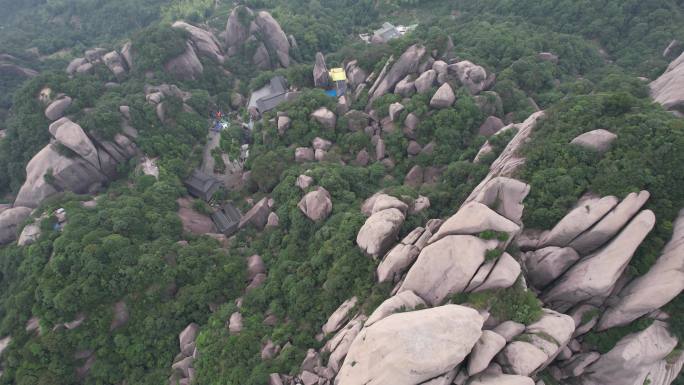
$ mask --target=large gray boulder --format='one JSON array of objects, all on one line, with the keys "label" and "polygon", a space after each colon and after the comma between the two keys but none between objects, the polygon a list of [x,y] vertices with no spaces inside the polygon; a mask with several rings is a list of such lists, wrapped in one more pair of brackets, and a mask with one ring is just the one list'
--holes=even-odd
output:
[{"label": "large gray boulder", "polygon": [[199,55],[209,58],[221,64],[225,61],[218,39],[210,32],[182,21],[177,21],[171,26],[174,28],[182,29],[188,32],[191,40],[195,47]]},{"label": "large gray boulder", "polygon": [[49,130],[50,134],[60,143],[68,148],[92,164],[95,168],[100,169],[100,164],[97,150],[90,139],[79,125],[66,118],[61,118],[50,125]]},{"label": "large gray boulder", "polygon": [[559,277],[576,262],[581,258],[576,251],[569,247],[563,248],[552,246],[525,253],[522,256],[526,273],[526,278],[531,285],[539,289],[543,288]]},{"label": "large gray boulder", "polygon": [[673,236],[663,250],[661,255],[647,273],[638,277],[631,282],[618,294],[616,303],[610,306],[602,315],[597,326],[597,330],[603,330],[613,327],[626,325],[636,319],[665,305],[681,293],[684,288],[684,210],[682,210],[674,224]]},{"label": "large gray boulder", "polygon": [[32,210],[26,207],[15,207],[6,210],[0,213],[0,245],[10,243],[17,239],[19,226],[28,218]]},{"label": "large gray boulder", "polygon": [[402,311],[410,311],[420,306],[425,306],[425,302],[412,291],[404,291],[384,301],[369,317],[365,323],[365,327],[368,327],[392,314]]},{"label": "large gray boulder", "polygon": [[322,328],[322,332],[326,335],[337,331],[349,320],[351,311],[356,305],[358,300],[357,297],[352,297],[344,302],[331,314],[326,323]]},{"label": "large gray boulder", "polygon": [[164,64],[165,71],[180,80],[195,80],[203,74],[204,69],[191,43],[187,41],[185,51],[180,55],[170,60]]},{"label": "large gray boulder", "polygon": [[322,351],[323,353],[329,352],[328,367],[325,371],[332,372],[325,377],[330,378],[339,371],[348,352],[352,344],[362,329],[365,318],[365,316],[358,316],[350,321],[332,338],[325,345]]},{"label": "large gray boulder", "polygon": [[364,252],[373,257],[376,258],[385,253],[394,241],[405,219],[404,213],[394,207],[376,212],[369,217],[359,231],[357,235],[356,241],[358,245]]},{"label": "large gray boulder", "polygon": [[[32,158],[27,165],[26,170],[27,177],[19,192],[15,201],[15,205],[35,208],[45,199],[55,194],[60,190],[70,191],[81,194],[91,192],[92,187],[107,181],[107,177],[89,162],[79,157],[69,158],[59,154],[53,145],[47,145]],[[52,175],[46,180],[48,174]]]},{"label": "large gray boulder", "polygon": [[325,107],[321,107],[313,112],[311,115],[312,118],[318,122],[325,128],[329,130],[334,130],[336,125],[336,114]]},{"label": "large gray boulder", "polygon": [[36,222],[27,225],[23,228],[21,233],[17,241],[17,246],[25,246],[36,242],[41,235],[41,231],[40,224]]},{"label": "large gray boulder", "polygon": [[485,253],[489,250],[496,248],[499,243],[495,240],[483,240],[477,237],[469,235],[449,235],[429,245],[422,250],[416,261],[409,271],[398,292],[411,290],[433,306],[441,304],[449,295],[463,292],[485,259]]},{"label": "large gray boulder", "polygon": [[411,75],[408,75],[397,83],[394,89],[394,93],[403,97],[408,98],[416,93],[416,87]]},{"label": "large gray boulder", "polygon": [[596,152],[603,153],[609,150],[613,142],[617,139],[618,136],[604,129],[597,129],[582,134],[572,139],[571,144],[580,146],[581,147],[596,151]]},{"label": "large gray boulder", "polygon": [[488,137],[493,135],[500,131],[504,126],[503,121],[499,118],[495,116],[489,116],[485,121],[480,127],[477,134]]},{"label": "large gray boulder", "polygon": [[416,72],[422,58],[426,52],[426,48],[421,45],[412,45],[406,50],[382,79],[371,95],[369,102],[371,103],[376,99],[385,94],[393,90],[398,82],[406,77],[406,75]]},{"label": "large gray boulder", "polygon": [[666,109],[672,111],[681,116],[684,114],[682,110],[684,107],[684,52],[678,58],[671,62],[663,74],[654,81],[650,83],[650,90],[651,96],[654,100],[662,105]]},{"label": "large gray boulder", "polygon": [[471,201],[479,202],[486,205],[504,217],[517,224],[522,224],[521,218],[524,208],[523,201],[529,193],[530,189],[529,185],[518,180],[502,176],[498,176],[488,180],[485,184],[480,187],[476,195],[472,195],[465,201],[464,205]]},{"label": "large gray boulder", "polygon": [[586,257],[569,269],[553,287],[543,295],[542,300],[553,308],[563,311],[580,302],[587,301],[601,303],[610,293],[613,287],[627,266],[637,248],[653,227],[655,223],[655,216],[651,210],[645,210],[640,213],[607,245],[593,254]]},{"label": "large gray boulder", "polygon": [[313,70],[313,74],[314,84],[317,87],[326,87],[329,83],[329,77],[324,55],[320,52],[317,52],[315,58],[315,62]]},{"label": "large gray boulder", "polygon": [[245,214],[241,219],[238,227],[241,229],[249,225],[251,225],[258,230],[262,230],[268,222],[268,217],[270,213],[270,208],[268,204],[268,197],[264,197],[249,210]]},{"label": "large gray boulder", "polygon": [[452,88],[448,83],[444,83],[437,91],[433,96],[430,102],[430,107],[438,109],[446,108],[452,106],[456,99],[456,97]]},{"label": "large gray boulder", "polygon": [[401,385],[414,385],[426,381],[450,371],[463,361],[479,338],[484,320],[474,309],[456,305],[448,305],[440,307],[405,313],[393,314],[362,330],[353,342],[342,367],[335,381],[336,385],[388,384]]},{"label": "large gray boulder", "polygon": [[278,23],[269,12],[261,11],[257,13],[254,22],[259,28],[265,44],[269,49],[275,53],[281,66],[286,68],[289,67],[291,60],[289,55],[290,45],[288,38]]},{"label": "large gray boulder", "polygon": [[298,206],[304,215],[314,222],[318,222],[327,218],[332,210],[333,206],[329,192],[322,187],[318,187],[317,189],[306,194],[299,202]]},{"label": "large gray boulder", "polygon": [[601,198],[591,198],[584,200],[580,200],[574,209],[558,222],[551,231],[542,238],[540,242],[540,247],[551,246],[565,247],[578,236],[600,220],[611,210],[617,205],[618,199],[613,196],[608,196]]},{"label": "large gray boulder", "polygon": [[416,246],[412,245],[406,245],[400,243],[390,250],[377,268],[377,272],[378,282],[393,282],[397,280],[416,259],[421,251]]},{"label": "large gray boulder", "polygon": [[511,287],[517,280],[521,272],[521,266],[509,253],[504,252],[498,259],[488,275],[482,284],[473,288],[467,288],[475,292],[479,292],[489,290],[501,289]]},{"label": "large gray boulder", "polygon": [[453,71],[458,77],[461,82],[474,96],[487,88],[487,73],[483,67],[476,65],[471,62],[466,60],[450,65],[449,70]]},{"label": "large gray boulder", "polygon": [[503,349],[506,344],[506,339],[500,335],[490,330],[482,331],[482,335],[474,347],[470,355],[467,369],[470,376],[480,373],[486,369],[494,357]]},{"label": "large gray boulder", "polygon": [[677,345],[677,339],[670,334],[665,323],[656,320],[652,325],[642,331],[625,336],[607,353],[602,355],[598,360],[588,367],[580,379],[582,385],[642,385],[647,383],[660,384],[669,384],[673,379],[668,382],[647,382],[647,379],[656,380],[658,373],[664,369],[666,359]]},{"label": "large gray boulder", "polygon": [[126,74],[126,65],[122,56],[116,51],[112,51],[104,55],[102,59],[104,63],[115,76],[119,80],[123,79]]},{"label": "large gray boulder", "polygon": [[489,230],[506,233],[511,240],[520,230],[520,226],[498,214],[482,203],[472,201],[463,206],[452,216],[444,222],[437,232],[430,240],[431,244],[448,235],[477,235],[482,232]]},{"label": "large gray boulder", "polygon": [[414,85],[417,93],[421,94],[426,93],[430,90],[435,82],[437,75],[437,71],[431,69],[424,72],[414,81]]},{"label": "large gray boulder", "polygon": [[51,121],[54,121],[63,117],[66,109],[70,107],[72,100],[69,96],[64,96],[57,99],[48,105],[45,111],[45,117]]},{"label": "large gray boulder", "polygon": [[579,253],[585,255],[597,249],[609,240],[637,213],[650,197],[649,191],[642,191],[638,193],[630,193],[613,209],[596,224],[587,231],[583,233],[573,240],[569,245]]},{"label": "large gray boulder", "polygon": [[251,20],[254,18],[254,14],[252,10],[243,6],[238,6],[233,9],[227,21],[225,32],[223,35],[226,47],[228,48],[228,54],[231,56],[237,53],[239,47],[247,40],[250,35],[250,29],[258,28],[254,23],[246,25],[242,23],[242,19],[245,18]]}]

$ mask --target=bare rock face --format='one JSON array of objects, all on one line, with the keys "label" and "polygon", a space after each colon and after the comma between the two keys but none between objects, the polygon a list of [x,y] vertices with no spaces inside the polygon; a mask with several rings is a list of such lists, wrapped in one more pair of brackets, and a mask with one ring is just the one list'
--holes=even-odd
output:
[{"label": "bare rock face", "polygon": [[649,191],[642,191],[638,193],[630,193],[613,209],[596,224],[587,231],[583,233],[573,240],[569,245],[579,253],[585,255],[594,251],[604,244],[609,240],[637,213],[650,197]]},{"label": "bare rock face", "polygon": [[416,88],[417,93],[422,94],[428,92],[432,87],[436,80],[437,76],[437,71],[430,69],[421,74],[415,81],[414,84]]},{"label": "bare rock face", "polygon": [[289,67],[291,60],[289,55],[290,45],[288,38],[277,21],[273,18],[271,14],[265,11],[258,12],[254,21],[261,31],[264,41],[268,48],[276,53],[277,59],[282,67],[286,68]]},{"label": "bare rock face", "polygon": [[320,52],[317,52],[315,58],[315,62],[313,70],[314,85],[317,87],[323,87],[329,85],[329,77],[324,55]]},{"label": "bare rock face", "polygon": [[315,222],[321,221],[328,217],[333,207],[330,195],[328,191],[322,187],[318,187],[317,189],[306,194],[300,201],[298,205],[299,209],[311,220]]},{"label": "bare rock face", "polygon": [[[666,364],[666,358],[677,345],[677,339],[670,334],[665,323],[656,320],[652,325],[642,331],[628,335],[620,340],[612,350],[602,356],[591,365],[586,368],[585,374],[580,377],[581,384],[586,385],[641,385],[645,383],[647,378],[656,379]],[[669,384],[673,379],[667,382],[653,382],[657,384]]]},{"label": "bare rock face", "polygon": [[72,100],[69,96],[64,96],[59,98],[48,105],[45,111],[45,115],[50,121],[54,121],[64,116],[65,110],[71,106]]},{"label": "bare rock face", "polygon": [[603,129],[598,129],[584,133],[574,138],[570,143],[576,145],[601,153],[603,153],[609,150],[613,142],[617,139],[617,135]]},{"label": "bare rock face", "polygon": [[380,81],[371,96],[369,100],[370,103],[381,96],[393,90],[399,81],[403,79],[409,74],[417,72],[421,60],[426,52],[426,48],[421,45],[411,45],[401,56],[387,73]]},{"label": "bare rock face", "polygon": [[335,113],[324,107],[322,107],[311,113],[311,117],[318,122],[325,128],[330,130],[334,130],[336,125],[336,117]]},{"label": "bare rock face", "polygon": [[219,63],[223,63],[225,59],[222,53],[219,42],[215,36],[210,32],[182,21],[176,21],[172,26],[173,28],[177,28],[185,30],[190,34],[190,38],[196,49],[198,54],[211,59]]},{"label": "bare rock face", "polygon": [[191,43],[187,41],[184,53],[175,58],[174,58],[167,62],[164,66],[166,72],[181,80],[195,80],[203,74],[204,69]]},{"label": "bare rock face", "polygon": [[600,220],[605,215],[617,205],[618,200],[614,195],[601,198],[590,198],[579,202],[575,208],[560,221],[554,227],[540,242],[540,246],[552,246],[565,247],[578,236]]},{"label": "bare rock face", "polygon": [[41,230],[39,224],[35,222],[27,225],[23,228],[21,233],[17,241],[17,246],[25,246],[33,243],[37,241],[41,234]]},{"label": "bare rock face", "polygon": [[553,287],[543,295],[542,299],[553,308],[563,311],[575,304],[584,301],[600,301],[609,295],[613,287],[627,266],[637,248],[653,227],[655,223],[655,215],[649,210],[644,210],[639,214],[607,245],[593,254],[583,259],[567,271]]},{"label": "bare rock face", "polygon": [[216,233],[216,229],[214,224],[210,217],[204,214],[198,212],[193,209],[191,200],[187,198],[181,198],[177,200],[179,206],[178,215],[182,223],[184,231],[196,234]]},{"label": "bare rock face", "polygon": [[506,344],[506,339],[500,335],[492,331],[487,330],[482,332],[482,335],[474,347],[470,355],[468,365],[468,374],[471,376],[483,372],[489,365],[492,360],[503,348]]},{"label": "bare rock face", "polygon": [[469,61],[463,61],[450,65],[449,69],[453,71],[458,77],[461,83],[474,95],[475,95],[485,90],[487,83],[487,73],[483,67],[476,65]]},{"label": "bare rock face", "polygon": [[541,289],[548,285],[561,275],[576,262],[581,258],[576,251],[569,247],[563,248],[551,246],[522,254],[526,273],[526,279],[535,287]]},{"label": "bare rock face", "polygon": [[322,330],[325,335],[338,331],[349,319],[351,310],[356,306],[358,300],[357,297],[352,297],[341,304],[335,312],[330,316],[325,325],[323,325]]},{"label": "bare rock face", "polygon": [[397,83],[394,89],[394,93],[401,96],[406,98],[410,97],[416,93],[415,83],[410,75],[408,75]]},{"label": "bare rock face", "polygon": [[485,259],[486,251],[496,248],[499,243],[495,240],[483,240],[477,237],[469,235],[449,235],[429,245],[422,250],[415,263],[411,268],[398,292],[410,290],[418,295],[431,305],[438,305],[450,295],[463,292]]},{"label": "bare rock face", "polygon": [[359,231],[357,235],[356,241],[358,245],[364,252],[373,257],[376,258],[383,254],[395,240],[398,233],[405,219],[404,214],[399,210],[394,208],[378,211],[369,217]]},{"label": "bare rock face", "polygon": [[457,305],[447,305],[440,307],[405,313],[393,314],[363,329],[353,342],[335,382],[337,385],[378,384],[415,385],[443,374],[452,370],[465,358],[481,335],[481,328],[484,320],[475,310]]},{"label": "bare rock face", "polygon": [[674,228],[672,238],[664,248],[661,255],[647,273],[638,277],[627,285],[617,296],[618,300],[603,313],[597,327],[599,331],[613,327],[626,325],[643,315],[660,308],[669,302],[684,290],[684,210],[682,210],[674,224]]},{"label": "bare rock face", "polygon": [[228,326],[230,334],[233,335],[238,334],[242,331],[243,325],[243,318],[240,312],[234,312],[230,317],[228,322]]},{"label": "bare rock face", "polygon": [[96,168],[100,169],[100,164],[97,150],[90,139],[79,125],[66,118],[62,118],[50,125],[49,130],[52,136],[63,145],[67,147],[88,161]]},{"label": "bare rock face", "polygon": [[482,203],[476,202],[469,202],[460,208],[454,215],[447,219],[437,232],[430,240],[431,244],[448,235],[475,235],[488,230],[507,233],[510,240],[520,231],[520,226],[498,214]]},{"label": "bare rock face", "polygon": [[225,40],[225,44],[228,49],[228,54],[231,56],[237,53],[239,46],[245,43],[250,34],[250,24],[246,25],[242,23],[243,19],[254,19],[254,14],[252,10],[243,6],[239,6],[233,9],[228,19],[224,36]]},{"label": "bare rock face", "polygon": [[249,210],[241,219],[238,227],[241,229],[249,225],[253,225],[256,229],[261,230],[264,228],[268,221],[268,217],[270,213],[270,209],[268,205],[268,198],[264,197]]},{"label": "bare rock face", "polygon": [[416,246],[412,245],[398,244],[388,252],[380,264],[377,269],[378,282],[395,281],[416,259],[421,251]]},{"label": "bare rock face", "polygon": [[664,73],[658,78],[650,84],[651,96],[655,101],[663,105],[665,109],[672,111],[681,116],[684,114],[684,52],[678,58],[672,61]]},{"label": "bare rock face", "polygon": [[453,90],[449,84],[446,83],[441,86],[434,95],[430,102],[430,107],[439,109],[446,108],[452,106],[456,99],[456,97]]},{"label": "bare rock face", "polygon": [[508,253],[504,252],[498,259],[491,270],[491,271],[482,284],[476,287],[467,289],[475,292],[479,292],[488,290],[501,289],[511,287],[517,280],[521,272],[521,268],[518,262]]},{"label": "bare rock face", "polygon": [[126,65],[122,56],[116,51],[112,51],[104,55],[102,59],[104,63],[115,76],[119,80],[123,79],[126,74]]},{"label": "bare rock face", "polygon": [[477,134],[489,137],[493,135],[500,131],[504,126],[503,121],[499,118],[495,116],[489,116],[481,126]]},{"label": "bare rock face", "polygon": [[368,327],[377,322],[399,311],[410,311],[420,306],[425,306],[425,302],[413,292],[409,291],[404,291],[386,300],[373,312],[365,323],[365,327]]},{"label": "bare rock face", "polygon": [[18,231],[19,226],[28,218],[32,210],[26,207],[15,207],[2,211],[0,214],[0,245],[10,243],[17,239]]},{"label": "bare rock face", "polygon": [[308,188],[312,185],[314,181],[312,177],[305,175],[301,175],[297,177],[296,186],[303,190],[305,190]]},{"label": "bare rock face", "polygon": [[[55,194],[60,190],[65,190],[80,193],[88,193],[92,186],[97,185],[106,181],[106,176],[89,162],[81,158],[68,158],[59,154],[52,145],[47,145],[33,157],[26,167],[27,178],[20,190],[15,201],[15,206],[36,207],[46,198]],[[46,181],[45,177],[51,170],[52,174],[50,182]]]}]

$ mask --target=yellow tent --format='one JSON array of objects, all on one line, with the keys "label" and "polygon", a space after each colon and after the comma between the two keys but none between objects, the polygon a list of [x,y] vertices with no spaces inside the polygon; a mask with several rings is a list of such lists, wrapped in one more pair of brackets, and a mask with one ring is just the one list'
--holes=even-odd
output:
[{"label": "yellow tent", "polygon": [[345,81],[347,80],[345,70],[342,68],[333,68],[329,71],[329,75],[332,81],[335,82],[341,81]]}]

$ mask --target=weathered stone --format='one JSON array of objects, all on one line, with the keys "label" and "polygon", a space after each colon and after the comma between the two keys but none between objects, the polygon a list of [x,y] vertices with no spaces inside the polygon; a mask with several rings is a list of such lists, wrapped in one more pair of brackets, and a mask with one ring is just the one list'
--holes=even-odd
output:
[{"label": "weathered stone", "polygon": [[543,295],[542,300],[553,307],[562,311],[579,302],[587,300],[600,300],[608,295],[628,264],[637,248],[653,227],[655,223],[655,215],[649,210],[644,210],[639,214],[607,245],[595,253],[583,259],[567,271],[553,287]]},{"label": "weathered stone", "polygon": [[308,147],[299,147],[295,149],[295,161],[299,163],[310,162],[314,161],[315,159],[315,154],[313,149]]},{"label": "weathered stone", "polygon": [[541,289],[548,285],[561,275],[576,262],[581,258],[574,249],[567,247],[563,248],[551,246],[522,254],[526,273],[526,279],[535,287]]},{"label": "weathered stone", "polygon": [[498,242],[494,240],[486,241],[471,235],[449,235],[424,248],[409,271],[399,291],[411,290],[433,306],[439,304],[449,295],[459,293],[464,290],[479,267],[484,261],[486,251],[496,248]]},{"label": "weathered stone", "polygon": [[495,116],[489,116],[485,121],[480,127],[477,134],[488,137],[493,135],[500,131],[504,126],[503,121],[499,118]]},{"label": "weathered stone", "polygon": [[462,61],[449,66],[449,70],[453,71],[458,77],[462,85],[464,86],[474,95],[484,91],[487,85],[487,73],[483,67],[476,65],[469,61]]},{"label": "weathered stone", "polygon": [[613,327],[626,325],[643,315],[651,312],[665,305],[681,293],[684,288],[684,210],[681,210],[675,222],[672,238],[665,246],[661,255],[647,273],[636,278],[620,291],[616,302],[603,313],[597,327],[599,331]]},{"label": "weathered stone", "polygon": [[243,318],[240,312],[235,312],[231,314],[228,324],[228,328],[231,335],[239,334],[242,330],[243,326]]},{"label": "weathered stone", "polygon": [[657,102],[661,104],[664,108],[682,116],[684,107],[684,51],[678,58],[671,62],[663,74],[654,81],[650,83],[650,89],[651,97]]},{"label": "weathered stone", "polygon": [[507,342],[511,342],[514,338],[521,334],[525,331],[525,325],[510,320],[502,323],[492,330],[505,338]]},{"label": "weathered stone", "polygon": [[595,151],[599,153],[603,153],[609,150],[613,142],[617,139],[617,135],[603,129],[599,129],[590,131],[580,135],[571,140],[571,144],[580,146]]},{"label": "weathered stone", "polygon": [[398,232],[405,219],[404,214],[399,210],[395,208],[391,208],[374,213],[368,218],[360,230],[357,236],[356,241],[360,248],[370,256],[377,257],[383,254],[395,240]]},{"label": "weathered stone", "polygon": [[404,291],[386,300],[373,312],[365,323],[365,327],[368,327],[377,322],[391,315],[400,311],[410,311],[416,308],[425,306],[425,302],[411,291]]},{"label": "weathered stone", "polygon": [[193,47],[190,42],[187,42],[185,51],[180,55],[167,62],[164,66],[165,71],[180,80],[195,80],[203,74],[204,68],[199,59]]},{"label": "weathered stone", "polygon": [[515,283],[521,272],[521,268],[518,262],[512,257],[508,253],[504,252],[498,259],[495,265],[483,284],[473,289],[473,292],[479,292],[487,290],[501,289],[510,287]]},{"label": "weathered stone", "polygon": [[64,96],[54,101],[46,108],[45,113],[46,118],[52,121],[59,119],[64,116],[65,110],[71,106],[72,100],[69,96]]},{"label": "weathered stone", "polygon": [[472,376],[483,371],[487,368],[494,357],[503,349],[506,344],[506,339],[500,335],[492,331],[487,330],[482,332],[482,335],[473,348],[469,358],[468,367],[468,374]]},{"label": "weathered stone", "polygon": [[296,181],[296,186],[303,190],[307,189],[313,184],[314,180],[312,177],[305,175],[299,175]]},{"label": "weathered stone", "polygon": [[244,215],[241,219],[238,227],[241,229],[249,225],[251,225],[258,230],[262,230],[265,226],[268,221],[268,217],[270,213],[270,209],[268,206],[268,198],[264,197],[249,210]]},{"label": "weathered stone", "polygon": [[80,126],[67,118],[61,118],[50,125],[49,130],[52,136],[59,142],[73,151],[92,164],[94,167],[99,169],[100,165],[97,150],[91,141]]},{"label": "weathered stone", "polygon": [[192,343],[194,343],[199,331],[199,326],[195,323],[190,323],[179,335],[179,347],[181,351],[185,350],[186,346]]},{"label": "weathered stone", "polygon": [[392,282],[397,280],[408,268],[416,259],[420,251],[416,246],[410,245],[398,244],[388,253],[380,264],[377,269],[378,282],[383,282],[387,281]]},{"label": "weathered stone", "polygon": [[[29,245],[36,242],[41,235],[41,231],[40,227],[38,223],[30,223],[24,227],[18,239],[17,244],[19,246],[24,246]],[[0,227],[2,226],[2,219],[0,216]],[[0,229],[0,233],[4,231]],[[0,238],[0,243],[2,243],[1,240]]]},{"label": "weathered stone", "polygon": [[420,61],[427,51],[423,45],[412,45],[406,50],[382,79],[379,78],[378,86],[373,91],[369,99],[369,103],[371,103],[376,99],[393,90],[398,82],[404,78],[409,74],[417,71]]},{"label": "weathered stone", "polygon": [[334,130],[336,125],[336,117],[334,113],[325,107],[321,107],[312,113],[311,117],[318,122],[325,128],[329,130]]},{"label": "weathered stone", "polygon": [[291,127],[292,119],[287,116],[279,116],[277,122],[277,128],[278,132],[280,135],[284,135],[287,130]]},{"label": "weathered stone", "polygon": [[300,201],[298,205],[303,214],[313,221],[316,222],[326,219],[332,211],[333,206],[329,192],[322,187],[318,187],[317,189],[306,194]]},{"label": "weathered stone", "polygon": [[469,380],[468,385],[534,385],[534,381],[530,378],[525,376],[512,375],[506,374],[491,373],[487,372],[480,375],[476,376]]},{"label": "weathered stone", "polygon": [[320,52],[317,52],[315,56],[315,61],[313,69],[313,75],[314,83],[315,87],[326,87],[329,83],[329,77],[324,55]]},{"label": "weathered stone", "polygon": [[[665,323],[656,320],[652,325],[642,331],[625,336],[608,353],[604,354],[596,361],[585,369],[585,373],[580,378],[582,384],[591,385],[643,385],[651,372],[658,372],[663,360],[673,351],[677,344],[677,339],[670,334]],[[659,382],[659,384],[666,384],[670,382]]]},{"label": "weathered stone", "polygon": [[414,82],[417,93],[422,94],[426,93],[431,90],[433,85],[435,82],[437,76],[437,72],[431,68],[430,70],[426,71],[419,76]]},{"label": "weathered stone", "polygon": [[603,245],[619,232],[620,229],[637,213],[650,197],[649,191],[642,191],[638,193],[631,193],[626,197],[612,210],[606,215],[594,226],[574,239],[569,245],[579,253],[585,255],[597,249]]},{"label": "weathered stone", "polygon": [[404,179],[404,184],[412,187],[416,188],[420,187],[423,183],[424,179],[424,170],[422,166],[418,165],[414,165],[407,173]]},{"label": "weathered stone", "polygon": [[562,379],[567,378],[574,377],[578,377],[584,373],[586,367],[590,365],[600,358],[600,354],[596,352],[589,352],[576,355],[569,359],[567,363],[563,364],[561,370],[563,374]]},{"label": "weathered stone", "polygon": [[440,307],[406,313],[393,314],[362,330],[352,344],[344,363],[336,379],[337,385],[366,384],[414,385],[443,374],[455,368],[467,355],[480,336],[483,319],[475,310],[457,305],[448,305]]},{"label": "weathered stone", "polygon": [[353,297],[347,300],[339,306],[337,310],[329,317],[325,325],[323,325],[322,330],[325,335],[332,333],[340,329],[344,324],[350,317],[350,313],[352,309],[356,306],[358,300],[357,297]]},{"label": "weathered stone", "polygon": [[540,247],[551,246],[565,247],[574,239],[600,220],[611,210],[617,205],[618,199],[613,196],[608,196],[601,198],[591,198],[578,202],[577,206],[554,226],[554,227],[540,242]]},{"label": "weathered stone", "polygon": [[520,230],[520,226],[498,214],[482,203],[476,202],[469,202],[460,208],[455,214],[445,221],[436,234],[429,240],[431,244],[449,235],[477,235],[482,232],[489,230],[506,233],[511,240]]},{"label": "weathered stone", "polygon": [[449,84],[446,83],[439,87],[439,88],[432,98],[430,102],[430,107],[440,109],[450,107],[455,102],[456,98],[453,90]]}]

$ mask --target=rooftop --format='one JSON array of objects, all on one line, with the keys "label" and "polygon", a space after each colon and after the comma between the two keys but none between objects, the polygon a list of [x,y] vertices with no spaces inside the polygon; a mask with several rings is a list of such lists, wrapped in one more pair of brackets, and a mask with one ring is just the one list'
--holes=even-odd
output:
[{"label": "rooftop", "polygon": [[248,106],[250,108],[255,108],[262,113],[275,108],[279,104],[285,100],[285,95],[288,88],[286,79],[282,76],[275,76],[264,86],[252,92]]}]

